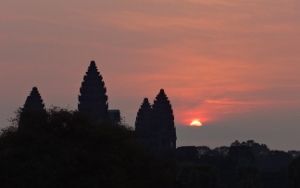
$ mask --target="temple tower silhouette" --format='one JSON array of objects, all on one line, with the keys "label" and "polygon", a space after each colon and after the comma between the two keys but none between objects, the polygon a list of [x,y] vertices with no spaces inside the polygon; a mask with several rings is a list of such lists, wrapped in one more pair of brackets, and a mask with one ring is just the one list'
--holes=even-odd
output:
[{"label": "temple tower silhouette", "polygon": [[43,100],[39,92],[37,87],[33,87],[31,92],[29,96],[27,98],[24,105],[20,110],[21,110],[18,124],[19,125],[18,129],[21,130],[27,129],[34,128],[39,126],[45,122],[47,117],[47,114]]},{"label": "temple tower silhouette", "polygon": [[105,84],[102,77],[97,68],[96,65],[95,61],[91,61],[85,76],[81,85],[80,91],[78,108],[79,112],[83,114],[87,117],[92,121],[97,122],[101,122],[105,121],[109,119],[108,108],[108,97],[106,93],[106,89]]},{"label": "temple tower silhouette", "polygon": [[148,147],[152,146],[151,145],[151,139],[154,137],[152,129],[151,131],[152,125],[152,108],[149,102],[148,98],[145,98],[139,110],[138,111],[135,124],[135,132],[140,142],[144,145]]},{"label": "temple tower silhouette", "polygon": [[176,139],[177,141],[174,119],[173,110],[170,102],[168,98],[163,89],[161,89],[159,93],[154,100],[152,117],[153,119],[153,123],[154,129],[158,135],[158,139],[159,145],[160,146],[162,150],[169,150],[167,149],[175,150],[176,148]]},{"label": "temple tower silhouette", "polygon": [[170,102],[168,98],[163,89],[161,89],[159,93],[155,98],[153,106],[151,107],[148,100],[144,99],[143,103],[138,111],[135,125],[136,129],[136,134],[139,141],[143,145],[152,152],[157,153],[168,153],[176,151],[176,140],[177,140],[172,107]]}]

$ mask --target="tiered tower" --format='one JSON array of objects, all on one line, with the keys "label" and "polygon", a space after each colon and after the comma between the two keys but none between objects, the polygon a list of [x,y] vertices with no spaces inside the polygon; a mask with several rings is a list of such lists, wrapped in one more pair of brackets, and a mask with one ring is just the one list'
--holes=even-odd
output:
[{"label": "tiered tower", "polygon": [[19,120],[19,128],[20,130],[25,129],[27,129],[39,126],[46,121],[47,116],[47,112],[46,112],[44,103],[40,94],[37,87],[33,87],[33,88],[30,94],[27,98],[24,105],[21,109]]},{"label": "tiered tower", "polygon": [[79,112],[83,114],[88,117],[91,121],[98,122],[105,121],[109,119],[108,110],[108,97],[106,93],[106,89],[105,84],[101,75],[98,71],[95,61],[91,61],[90,65],[82,83],[80,90],[79,102],[78,107]]},{"label": "tiered tower", "polygon": [[156,97],[152,108],[147,99],[145,99],[138,112],[135,125],[136,129],[136,133],[138,138],[143,145],[152,152],[157,153],[173,152],[176,148],[176,131],[174,123],[174,117],[172,107],[170,102],[168,98],[163,89],[161,89],[159,93]]},{"label": "tiered tower", "polygon": [[139,140],[142,144],[147,146],[150,147],[151,143],[150,144],[151,139],[154,136],[152,130],[151,132],[152,124],[152,108],[149,102],[148,98],[145,98],[137,114],[135,125],[135,132]]},{"label": "tiered tower", "polygon": [[167,149],[175,150],[176,148],[176,131],[174,121],[174,117],[172,107],[170,102],[168,98],[163,89],[161,89],[159,93],[156,97],[153,106],[153,114],[152,112],[154,130],[156,130],[158,137],[159,146],[161,150],[169,150]]}]

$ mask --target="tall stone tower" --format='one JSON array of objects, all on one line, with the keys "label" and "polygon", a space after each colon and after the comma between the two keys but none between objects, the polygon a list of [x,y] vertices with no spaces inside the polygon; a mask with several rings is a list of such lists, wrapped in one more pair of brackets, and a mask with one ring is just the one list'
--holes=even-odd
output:
[{"label": "tall stone tower", "polygon": [[136,129],[136,134],[139,141],[143,145],[152,152],[156,154],[160,154],[174,152],[176,148],[176,131],[174,123],[174,117],[172,107],[170,102],[168,98],[163,89],[161,89],[159,93],[156,97],[153,106],[150,105],[148,99],[144,99],[143,103],[138,111],[135,125]]},{"label": "tall stone tower", "polygon": [[157,139],[158,144],[158,148],[159,146],[161,150],[175,150],[176,148],[176,142],[177,138],[176,135],[176,131],[174,121],[174,117],[172,107],[170,102],[168,98],[163,89],[161,89],[159,93],[156,97],[153,106],[153,111],[152,115],[153,121],[153,128],[157,134],[158,140]]},{"label": "tall stone tower", "polygon": [[152,126],[152,108],[149,102],[148,98],[145,98],[137,114],[135,125],[135,132],[140,142],[144,145],[148,147],[150,147],[151,143],[150,141],[153,139],[154,135],[153,133],[155,133],[151,130]]},{"label": "tall stone tower", "polygon": [[97,68],[96,65],[95,61],[91,61],[90,66],[89,66],[85,76],[81,85],[80,92],[78,108],[79,112],[83,114],[88,117],[91,121],[98,122],[105,121],[109,119],[108,110],[108,97],[106,93],[106,89],[105,84],[102,77]]},{"label": "tall stone tower", "polygon": [[47,116],[47,112],[46,112],[44,103],[40,94],[37,87],[33,87],[33,88],[30,94],[27,98],[24,105],[21,109],[19,120],[19,125],[18,129],[21,130],[28,129],[41,126],[41,124],[45,123]]}]

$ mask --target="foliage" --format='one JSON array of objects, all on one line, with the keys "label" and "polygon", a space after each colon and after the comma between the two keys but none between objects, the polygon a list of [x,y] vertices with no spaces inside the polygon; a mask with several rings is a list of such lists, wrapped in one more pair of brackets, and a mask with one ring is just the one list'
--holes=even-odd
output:
[{"label": "foliage", "polygon": [[299,188],[300,186],[300,157],[296,158],[298,159],[292,160],[294,161],[290,164],[289,168],[289,172],[290,186],[293,188]]},{"label": "foliage", "polygon": [[123,126],[112,126],[108,123],[96,124],[91,123],[77,112],[72,112],[67,110],[54,108],[48,111],[47,120],[36,129],[25,129],[19,130],[15,127],[10,127],[2,131],[0,138],[0,177],[1,187],[65,187],[134,187],[171,187],[174,182],[173,173],[174,173],[172,163],[156,159],[147,154],[136,142],[134,136],[133,131]]},{"label": "foliage", "polygon": [[[211,149],[205,146],[187,146],[177,148],[176,156],[178,164],[177,179],[177,183],[179,187],[194,187],[241,188],[251,188],[270,187],[287,188],[290,184],[292,188],[299,188],[300,170],[300,158],[292,162],[293,158],[300,153],[295,151],[291,152],[275,151],[269,149],[266,145],[256,143],[252,140],[245,142],[241,143],[237,141],[233,143],[230,147],[222,147]],[[210,183],[212,182],[216,182],[216,184]],[[207,168],[205,170],[199,170]]]},{"label": "foliage", "polygon": [[197,187],[206,188],[215,188],[217,184],[217,176],[216,169],[210,166],[200,165],[191,164],[187,163],[182,163],[178,165],[177,172],[177,188],[199,188]]}]

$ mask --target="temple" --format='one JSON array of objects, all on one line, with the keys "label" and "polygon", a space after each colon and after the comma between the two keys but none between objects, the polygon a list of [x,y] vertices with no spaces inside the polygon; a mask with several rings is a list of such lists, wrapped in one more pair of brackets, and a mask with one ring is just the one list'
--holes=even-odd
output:
[{"label": "temple", "polygon": [[103,79],[96,66],[95,61],[91,61],[90,66],[89,66],[83,81],[81,85],[80,92],[78,108],[79,112],[83,114],[89,118],[91,120],[95,122],[100,122],[109,120],[108,105],[108,97],[106,93],[106,88]]},{"label": "temple", "polygon": [[151,130],[152,126],[152,108],[149,102],[148,98],[145,98],[139,110],[138,111],[135,124],[135,132],[137,136],[140,143],[148,148],[150,148],[152,144],[152,140],[154,137],[154,132]]},{"label": "temple", "polygon": [[174,123],[174,117],[172,107],[170,102],[168,98],[163,89],[161,89],[159,93],[155,99],[152,108],[148,100],[149,99],[144,99],[143,103],[138,111],[135,125],[136,129],[136,133],[140,143],[150,150],[152,152],[161,153],[165,153],[174,152],[176,148],[176,131]]},{"label": "temple", "polygon": [[159,145],[163,150],[166,149],[176,150],[176,132],[175,128],[173,110],[170,102],[168,98],[163,89],[161,89],[154,102],[153,107],[153,121],[154,128],[157,132],[159,139],[160,144]]},{"label": "temple", "polygon": [[47,114],[45,108],[45,104],[44,106],[43,100],[39,92],[37,87],[33,87],[33,88],[30,94],[27,98],[23,107],[22,109],[21,107],[21,111],[19,119],[19,129],[24,129],[31,128],[39,126],[42,122],[42,121],[46,121],[46,118]]},{"label": "temple", "polygon": [[[152,153],[160,153],[158,154],[174,152],[176,148],[176,131],[174,123],[174,117],[171,104],[164,90],[162,88],[154,101],[153,105],[149,104],[149,99],[145,98],[137,114],[135,125],[135,133],[139,142]],[[102,77],[97,68],[95,61],[91,61],[91,62],[81,84],[79,99],[78,110],[83,115],[92,122],[96,124],[103,122],[110,122],[111,125],[120,125],[122,120],[120,110],[108,110],[108,97],[106,93],[107,91]],[[38,127],[43,124],[43,122],[47,120],[47,113],[41,96],[37,88],[35,86],[27,98],[23,108],[22,107],[19,120],[19,129],[23,129],[31,127]]]}]

